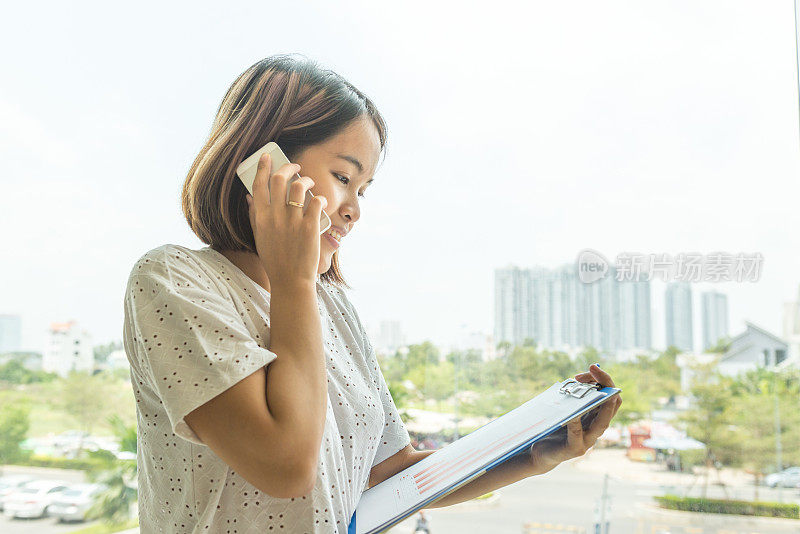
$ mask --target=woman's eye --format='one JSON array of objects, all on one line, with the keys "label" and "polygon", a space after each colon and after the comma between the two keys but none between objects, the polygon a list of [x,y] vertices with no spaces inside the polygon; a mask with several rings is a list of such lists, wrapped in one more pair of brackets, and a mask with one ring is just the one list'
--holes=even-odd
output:
[{"label": "woman's eye", "polygon": [[[349,178],[343,176],[336,173],[331,173],[338,179],[343,183],[346,185],[349,183]],[[365,197],[365,196],[362,192],[357,195],[363,198]]]}]

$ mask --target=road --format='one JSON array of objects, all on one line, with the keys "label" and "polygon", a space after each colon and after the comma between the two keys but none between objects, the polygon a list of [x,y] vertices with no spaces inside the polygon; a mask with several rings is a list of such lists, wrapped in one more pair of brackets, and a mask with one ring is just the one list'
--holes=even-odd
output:
[{"label": "road", "polygon": [[[656,507],[652,497],[670,490],[679,491],[691,484],[694,476],[657,472],[656,466],[629,462],[621,451],[610,454],[599,454],[584,462],[568,461],[548,473],[523,480],[499,490],[500,497],[493,503],[481,505],[474,501],[445,508],[425,510],[431,527],[431,534],[468,533],[563,534],[570,532],[575,534],[594,533],[595,507],[602,493],[604,473],[601,467],[606,462],[611,468],[608,487],[611,503],[611,513],[609,519],[609,534],[765,534],[800,533],[800,520],[761,518],[716,514],[702,514],[665,510]],[[730,496],[752,498],[754,488],[744,484],[728,488]],[[407,518],[388,532],[399,534],[411,533],[417,520]],[[785,502],[800,502],[798,491],[785,489],[782,493]],[[762,500],[776,499],[777,491],[759,487],[759,495]],[[652,471],[649,477],[638,476],[645,466]],[[708,495],[723,493],[719,487],[711,486]],[[696,481],[691,496],[700,491],[700,482]]]},{"label": "road", "polygon": [[[432,534],[510,533],[517,534],[594,534],[595,506],[602,493],[604,474],[609,473],[608,490],[611,502],[608,534],[800,534],[800,520],[761,518],[715,514],[701,514],[664,510],[655,507],[652,497],[669,491],[681,494],[694,482],[690,495],[700,495],[702,483],[691,475],[664,472],[658,465],[628,461],[621,450],[598,450],[586,457],[566,462],[549,473],[529,478],[498,490],[493,502],[472,501],[445,508],[424,510],[429,518]],[[4,534],[30,533],[43,534],[67,532],[88,524],[58,525],[53,518],[25,520],[0,518],[0,531]],[[733,473],[722,476],[730,486],[726,489],[732,498],[752,498],[755,491],[748,478]],[[389,530],[393,534],[410,534],[416,521],[412,516]],[[777,500],[778,491],[761,487],[759,493],[760,500]],[[784,502],[800,502],[800,497],[796,490],[783,489],[782,494]],[[709,485],[708,496],[722,496],[724,492],[719,486]],[[82,481],[82,472],[73,472],[63,477],[75,482]]]}]

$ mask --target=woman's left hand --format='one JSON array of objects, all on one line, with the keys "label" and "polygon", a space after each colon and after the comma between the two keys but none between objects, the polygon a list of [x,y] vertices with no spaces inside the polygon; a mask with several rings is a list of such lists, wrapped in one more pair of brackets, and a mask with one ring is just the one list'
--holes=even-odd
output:
[{"label": "woman's left hand", "polygon": [[[566,443],[561,435],[554,434],[536,442],[529,451],[531,462],[536,474],[540,474],[551,470],[563,461],[583,455],[591,448],[608,427],[622,402],[620,394],[616,394],[616,398],[604,403],[591,425],[588,429],[584,430],[579,416],[567,423]],[[591,365],[588,372],[576,375],[575,379],[581,382],[595,382],[604,387],[615,387],[611,377],[596,365]]]}]

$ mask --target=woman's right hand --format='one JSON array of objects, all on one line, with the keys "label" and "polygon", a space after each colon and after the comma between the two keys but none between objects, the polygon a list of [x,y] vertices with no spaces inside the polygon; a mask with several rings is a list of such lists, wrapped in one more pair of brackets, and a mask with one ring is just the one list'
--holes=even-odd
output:
[{"label": "woman's right hand", "polygon": [[[265,268],[270,285],[315,283],[320,256],[320,218],[322,210],[328,205],[325,197],[316,194],[306,209],[290,205],[286,201],[287,182],[300,170],[300,165],[287,163],[270,176],[271,163],[269,154],[264,154],[259,160],[253,187],[253,197],[247,195],[249,216],[257,253]],[[289,187],[289,200],[304,204],[307,190],[314,186],[314,181],[309,177],[301,177]]]}]

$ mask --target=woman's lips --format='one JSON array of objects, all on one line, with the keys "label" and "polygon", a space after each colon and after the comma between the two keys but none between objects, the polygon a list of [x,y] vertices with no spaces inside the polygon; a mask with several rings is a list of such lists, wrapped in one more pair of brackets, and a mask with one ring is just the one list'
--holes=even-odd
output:
[{"label": "woman's lips", "polygon": [[340,243],[336,241],[336,239],[327,232],[323,233],[330,244],[335,248],[339,248],[340,244]]}]

